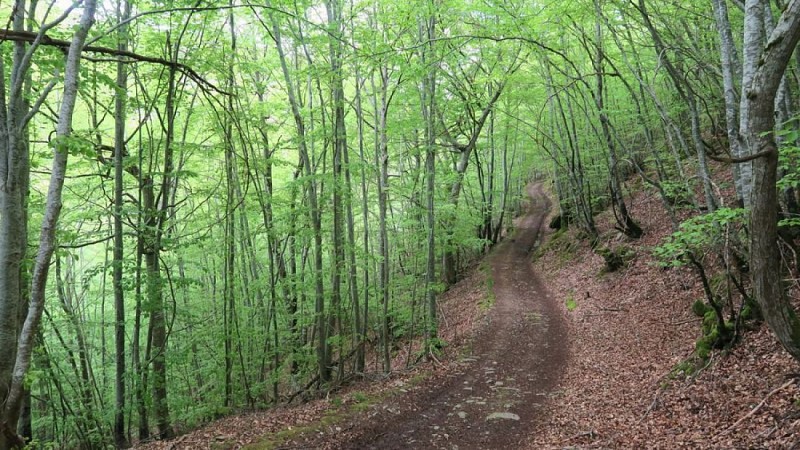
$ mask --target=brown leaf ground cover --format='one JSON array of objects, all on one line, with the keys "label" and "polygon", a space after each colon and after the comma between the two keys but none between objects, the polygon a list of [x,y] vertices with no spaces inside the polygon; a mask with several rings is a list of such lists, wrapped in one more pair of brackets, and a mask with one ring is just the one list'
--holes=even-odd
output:
[{"label": "brown leaf ground cover", "polygon": [[646,233],[640,240],[629,242],[612,232],[612,218],[607,212],[599,216],[598,225],[606,240],[613,245],[627,245],[635,250],[636,257],[617,273],[603,273],[603,259],[592,252],[586,243],[575,238],[573,231],[551,243],[535,266],[545,279],[552,294],[561,299],[562,312],[567,318],[571,357],[558,393],[549,404],[548,417],[529,439],[529,448],[796,448],[800,445],[800,389],[790,377],[798,370],[798,365],[777,343],[764,324],[746,335],[744,340],[727,353],[715,352],[701,371],[691,376],[674,375],[674,368],[692,354],[696,340],[701,334],[699,320],[691,313],[691,303],[702,296],[701,286],[692,272],[683,268],[666,270],[659,267],[651,252],[671,230],[659,198],[644,188],[632,197],[632,211]]}]

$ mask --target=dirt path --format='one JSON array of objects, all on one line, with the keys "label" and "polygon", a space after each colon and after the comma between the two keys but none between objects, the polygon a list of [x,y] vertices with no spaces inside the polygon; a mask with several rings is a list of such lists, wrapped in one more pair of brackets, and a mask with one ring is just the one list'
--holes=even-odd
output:
[{"label": "dirt path", "polygon": [[494,449],[519,448],[541,417],[542,406],[556,385],[567,359],[567,347],[564,319],[532,267],[530,253],[540,239],[551,201],[542,193],[540,183],[530,186],[531,205],[526,215],[518,220],[515,236],[505,241],[490,256],[496,303],[488,317],[488,322],[478,334],[461,370],[432,386],[425,386],[418,392],[395,400],[395,404],[370,414],[369,424],[359,423],[355,428],[361,428],[349,442],[326,442],[336,448],[359,449],[467,449],[490,448]]}]

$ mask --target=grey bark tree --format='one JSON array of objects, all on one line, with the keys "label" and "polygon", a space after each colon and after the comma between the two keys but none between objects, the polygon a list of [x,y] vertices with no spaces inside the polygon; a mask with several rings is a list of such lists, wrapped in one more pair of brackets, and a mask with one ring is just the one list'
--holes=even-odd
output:
[{"label": "grey bark tree", "polygon": [[[309,216],[314,233],[314,263],[315,309],[315,319],[317,330],[317,343],[316,350],[319,375],[322,382],[330,381],[330,354],[327,340],[328,334],[325,314],[323,276],[322,240],[321,219],[318,198],[318,188],[317,183],[313,178],[313,168],[308,148],[305,120],[301,112],[300,104],[297,98],[294,81],[289,70],[289,66],[283,46],[282,34],[277,20],[274,15],[270,14],[271,26],[269,30],[276,46],[280,61],[281,69],[286,85],[286,90],[294,121],[301,169],[306,179],[305,184],[309,205]],[[268,1],[267,6],[271,6]]]},{"label": "grey bark tree", "polygon": [[435,166],[436,154],[435,150],[436,140],[435,112],[436,108],[436,80],[438,65],[432,61],[435,57],[434,53],[437,21],[433,2],[427,4],[431,9],[420,25],[420,38],[426,42],[421,52],[421,63],[428,68],[423,78],[421,94],[422,114],[424,120],[426,197],[427,212],[426,217],[427,240],[426,277],[426,302],[427,310],[425,328],[426,347],[430,348],[434,343],[438,335],[436,288],[435,227]]},{"label": "grey bark tree", "polygon": [[378,290],[382,308],[381,335],[382,346],[381,351],[384,372],[388,373],[391,369],[390,362],[390,349],[389,312],[390,254],[387,221],[389,178],[388,173],[388,164],[389,160],[388,149],[387,120],[389,104],[388,86],[389,80],[389,70],[382,64],[377,70],[380,83],[377,88],[373,80],[373,104],[376,116],[375,139],[376,147],[374,156],[377,169],[378,207],[379,211],[378,242],[380,257],[378,273]]},{"label": "grey bark tree", "polygon": [[[326,0],[325,5],[327,15],[329,31],[329,54],[332,74],[331,87],[333,114],[333,137],[331,141],[333,148],[332,156],[333,172],[333,230],[332,239],[333,243],[332,288],[331,307],[334,313],[330,315],[329,329],[330,333],[342,333],[342,296],[341,292],[342,280],[342,273],[345,263],[344,238],[344,155],[346,151],[347,141],[345,124],[344,95],[342,67],[342,45],[341,12],[342,6],[339,0]],[[344,353],[340,344],[340,361],[338,365],[338,378],[342,380],[344,372]]]},{"label": "grey bark tree", "polygon": [[774,108],[775,100],[783,75],[800,39],[800,0],[792,0],[786,5],[771,34],[763,46],[763,0],[747,0],[745,6],[744,43],[744,65],[748,74],[743,75],[741,119],[741,133],[743,152],[753,158],[753,183],[750,219],[750,262],[753,275],[754,296],[766,321],[781,343],[795,359],[800,360],[800,321],[787,298],[784,288],[778,244],[778,201],[776,185],[777,180],[778,150],[774,134],[775,124]]},{"label": "grey bark tree", "polygon": [[[490,90],[491,95],[478,116],[473,116],[473,120],[471,132],[467,137],[467,143],[461,143],[447,131],[447,126],[442,126],[444,134],[452,151],[458,156],[455,164],[456,178],[450,187],[450,201],[453,205],[457,205],[461,194],[464,177],[472,154],[476,147],[484,126],[495,104],[500,97],[505,86],[505,80]],[[443,260],[443,279],[449,285],[455,283],[457,274],[457,264],[455,251],[451,248],[451,237],[448,235],[445,245]],[[448,234],[451,230],[445,230]]]},{"label": "grey bark tree", "polygon": [[[123,187],[127,85],[127,69],[124,61],[118,61],[116,69],[116,81],[118,90],[115,94],[114,186],[114,208],[113,212],[114,228],[113,263],[113,282],[115,317],[115,398],[114,441],[117,448],[125,448],[129,446],[125,432],[125,389],[126,385],[125,334],[125,312],[124,295],[122,283],[124,250],[123,233]],[[131,2],[122,0],[117,3],[117,16],[120,23],[126,21],[131,15]],[[118,51],[128,51],[128,24],[123,24],[118,31]]]},{"label": "grey bark tree", "polygon": [[[68,139],[72,131],[72,118],[77,98],[81,54],[89,31],[95,20],[96,0],[87,0],[65,59],[62,100],[57,121],[52,165],[38,247],[33,264],[28,308],[20,328],[20,306],[23,276],[21,267],[27,243],[24,230],[30,166],[28,147],[23,143],[27,124],[55,85],[55,79],[46,86],[35,103],[30,106],[22,95],[24,82],[31,67],[33,55],[46,32],[68,16],[72,7],[54,21],[41,27],[34,42],[29,46],[15,42],[8,82],[3,51],[0,55],[0,150],[0,314],[0,345],[7,351],[0,361],[0,397],[3,407],[0,434],[0,448],[22,447],[22,441],[15,433],[24,395],[24,378],[30,365],[35,340],[44,307],[45,291],[51,259],[55,248],[56,227],[61,210],[61,199],[69,150]],[[14,5],[12,20],[14,29],[23,30],[27,11],[24,0],[17,0]]]},{"label": "grey bark tree", "polygon": [[[720,40],[720,51],[725,107],[726,129],[731,153],[733,157],[743,157],[739,138],[739,100],[737,82],[741,80],[741,68],[728,14],[727,0],[712,0],[715,20]],[[740,203],[744,204],[743,193],[744,189],[741,171],[741,165],[735,164],[733,170],[735,187]]]},{"label": "grey bark tree", "polygon": [[623,196],[622,188],[624,182],[620,174],[617,147],[612,136],[609,116],[605,107],[605,75],[604,62],[606,58],[603,42],[602,28],[600,22],[602,15],[602,10],[599,1],[595,0],[594,5],[597,18],[595,24],[595,43],[596,59],[592,59],[595,72],[596,88],[593,95],[602,131],[608,150],[608,158],[611,198],[618,224],[622,232],[631,237],[638,238],[643,234],[641,227],[634,221],[629,212]]},{"label": "grey bark tree", "polygon": [[[697,104],[698,96],[695,89],[686,77],[673,63],[667,52],[668,48],[661,36],[659,31],[653,23],[646,7],[645,0],[638,0],[638,4],[635,5],[641,16],[645,25],[651,36],[660,60],[667,71],[680,98],[685,101],[689,111],[691,127],[691,137],[694,145],[698,163],[698,177],[702,183],[707,212],[712,212],[716,209],[717,201],[711,184],[707,162],[705,145],[701,136],[700,112]],[[741,173],[742,185],[746,190],[746,171],[743,167]]]}]

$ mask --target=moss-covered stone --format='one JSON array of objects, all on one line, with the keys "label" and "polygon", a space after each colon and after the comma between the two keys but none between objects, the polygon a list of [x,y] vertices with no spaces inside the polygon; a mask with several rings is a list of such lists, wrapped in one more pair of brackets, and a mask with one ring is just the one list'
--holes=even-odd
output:
[{"label": "moss-covered stone", "polygon": [[597,254],[604,258],[605,264],[605,270],[608,272],[614,272],[618,270],[624,266],[625,262],[620,252],[612,249],[608,247],[602,246],[604,247],[599,247],[595,250]]},{"label": "moss-covered stone", "polygon": [[698,317],[703,318],[710,308],[703,300],[699,299],[693,303],[692,308],[693,313]]}]

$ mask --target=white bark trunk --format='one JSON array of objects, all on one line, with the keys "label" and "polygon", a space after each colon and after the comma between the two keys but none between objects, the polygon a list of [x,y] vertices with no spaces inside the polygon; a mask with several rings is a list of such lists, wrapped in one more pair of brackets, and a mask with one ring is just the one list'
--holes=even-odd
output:
[{"label": "white bark trunk", "polygon": [[[765,156],[757,158],[753,163],[754,173],[750,221],[751,269],[753,273],[754,296],[766,321],[781,343],[795,359],[800,360],[800,322],[785,294],[783,281],[777,230],[778,202],[776,185],[777,177],[778,150],[774,134],[775,123],[774,110],[775,100],[783,75],[800,38],[800,0],[790,0],[763,49],[750,64],[751,76],[748,83],[743,83],[741,121],[744,150],[750,153],[766,152]],[[763,14],[762,3],[758,0],[748,0],[746,4],[745,31],[745,48],[751,48],[762,41]]]},{"label": "white bark trunk", "polygon": [[[53,151],[53,162],[44,215],[40,233],[40,241],[35,260],[31,285],[31,295],[29,308],[19,338],[15,363],[8,396],[2,417],[8,427],[15,427],[19,415],[24,387],[24,378],[30,364],[34,341],[44,307],[45,288],[51,259],[55,246],[56,227],[61,208],[61,197],[66,171],[68,149],[63,140],[58,140]],[[63,139],[71,134],[72,118],[77,96],[79,76],[80,59],[86,37],[94,21],[96,0],[87,0],[79,26],[74,35],[66,58],[63,96],[56,129],[57,137]]]},{"label": "white bark trunk", "polygon": [[[736,81],[741,79],[741,68],[730,24],[726,0],[712,0],[716,23],[720,39],[720,50],[725,106],[725,111],[727,135],[732,156],[736,158],[743,156],[739,138],[739,101]],[[732,165],[736,192],[739,199],[743,204],[743,187],[740,164]]]},{"label": "white bark trunk", "polygon": [[[763,48],[764,36],[764,0],[747,0],[745,4],[744,40],[743,49],[742,84],[743,90],[747,89],[752,83]],[[740,130],[739,139],[740,153],[739,157],[749,155],[756,142],[748,142],[747,130],[748,126],[747,119],[751,104],[745,92],[740,99]],[[751,207],[751,198],[753,187],[753,162],[739,164],[742,204],[747,208]]]}]

